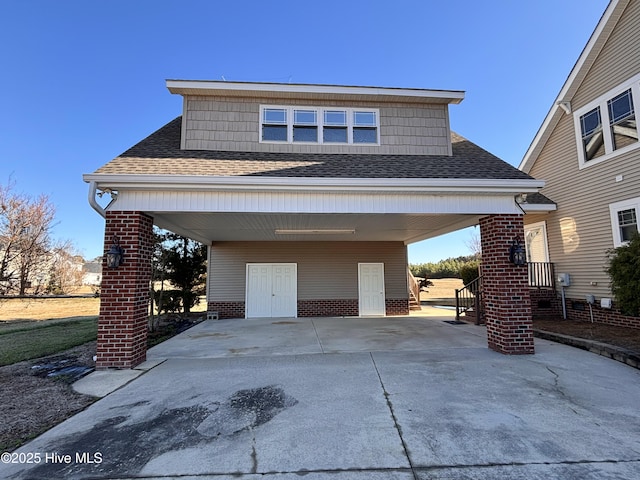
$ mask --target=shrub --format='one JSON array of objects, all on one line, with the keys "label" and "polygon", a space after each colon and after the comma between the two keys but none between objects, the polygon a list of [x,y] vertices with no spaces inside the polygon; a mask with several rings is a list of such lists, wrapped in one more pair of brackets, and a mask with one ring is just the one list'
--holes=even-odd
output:
[{"label": "shrub", "polygon": [[474,280],[479,277],[479,266],[480,266],[479,262],[475,261],[476,262],[471,262],[467,263],[461,267],[459,273],[460,277],[463,281],[464,285],[468,284]]},{"label": "shrub", "polygon": [[618,307],[623,314],[633,316],[640,316],[640,278],[640,235],[636,234],[627,244],[617,248],[608,251],[608,265],[605,270],[610,277],[611,281],[611,289]]}]

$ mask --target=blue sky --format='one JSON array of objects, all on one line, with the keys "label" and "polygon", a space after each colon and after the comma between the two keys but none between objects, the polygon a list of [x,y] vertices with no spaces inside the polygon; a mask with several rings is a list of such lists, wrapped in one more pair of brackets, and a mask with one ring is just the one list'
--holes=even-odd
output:
[{"label": "blue sky", "polygon": [[[0,184],[13,180],[17,190],[31,195],[48,194],[58,213],[53,237],[71,240],[87,259],[102,254],[104,221],[89,205],[82,173],[90,173],[181,113],[181,98],[167,92],[165,79],[190,79],[334,84],[460,90],[467,91],[464,102],[450,107],[452,129],[513,165],[518,165],[609,1],[605,0],[538,0],[533,3],[513,0],[407,0],[385,1],[371,0],[307,2],[294,1],[120,0],[4,0],[0,6],[0,106]],[[410,246],[409,261],[416,264],[469,253],[470,229]]]}]

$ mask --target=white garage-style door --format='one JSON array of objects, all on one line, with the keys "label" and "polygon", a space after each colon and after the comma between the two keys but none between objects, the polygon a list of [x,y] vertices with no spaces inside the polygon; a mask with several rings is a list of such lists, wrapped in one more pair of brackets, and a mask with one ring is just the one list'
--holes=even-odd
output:
[{"label": "white garage-style door", "polygon": [[279,264],[247,264],[246,301],[246,318],[272,317],[297,317],[297,264]]},{"label": "white garage-style door", "polygon": [[361,316],[384,316],[386,312],[385,305],[384,272],[384,263],[358,263],[358,269],[359,291],[359,312]]}]

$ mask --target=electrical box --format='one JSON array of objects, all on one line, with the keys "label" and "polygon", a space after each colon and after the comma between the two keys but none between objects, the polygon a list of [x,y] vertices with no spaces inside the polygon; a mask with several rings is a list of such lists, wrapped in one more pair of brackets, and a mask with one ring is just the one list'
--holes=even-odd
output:
[{"label": "electrical box", "polygon": [[570,274],[566,273],[561,273],[557,274],[557,283],[562,287],[566,287],[570,286]]},{"label": "electrical box", "polygon": [[587,303],[592,305],[595,304],[595,299],[594,295],[588,294],[587,296],[586,294],[586,299]]},{"label": "electrical box", "polygon": [[612,299],[610,298],[601,298],[600,302],[601,308],[610,309],[612,308]]}]

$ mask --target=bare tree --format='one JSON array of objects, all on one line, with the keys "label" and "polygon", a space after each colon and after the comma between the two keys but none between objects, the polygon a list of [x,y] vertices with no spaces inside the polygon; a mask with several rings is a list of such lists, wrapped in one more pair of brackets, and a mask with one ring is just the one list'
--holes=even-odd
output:
[{"label": "bare tree", "polygon": [[75,253],[75,249],[70,241],[64,241],[54,246],[49,255],[49,264],[50,268],[47,285],[47,293],[54,294],[68,294],[74,292],[82,285],[83,277],[83,272],[82,267],[84,263],[84,259],[79,255]]},{"label": "bare tree", "polygon": [[46,278],[48,267],[51,244],[50,232],[52,228],[55,215],[55,207],[50,202],[48,196],[42,195],[34,199],[24,194],[18,194],[13,191],[14,183],[10,181],[6,186],[0,185],[0,294],[14,294],[25,295],[27,289],[33,285],[36,289]]},{"label": "bare tree", "polygon": [[472,255],[477,258],[481,258],[482,249],[481,246],[481,240],[477,230],[474,229],[466,243],[467,248],[471,251]]}]

